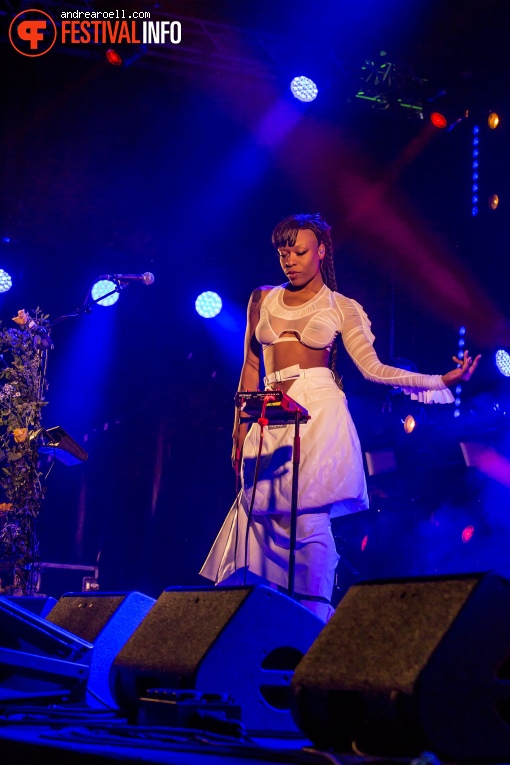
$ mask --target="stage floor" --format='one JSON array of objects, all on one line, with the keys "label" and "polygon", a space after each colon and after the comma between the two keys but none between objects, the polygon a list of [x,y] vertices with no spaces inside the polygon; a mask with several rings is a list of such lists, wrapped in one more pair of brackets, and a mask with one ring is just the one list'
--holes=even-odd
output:
[{"label": "stage floor", "polygon": [[231,762],[239,765],[279,763],[283,765],[320,765],[324,763],[356,765],[370,761],[352,754],[341,755],[314,750],[309,742],[303,739],[288,740],[271,738],[237,739],[210,733],[205,731],[129,725],[124,719],[110,713],[75,709],[65,710],[17,706],[10,709],[0,716],[0,749],[2,762],[15,765],[97,765],[110,762],[164,763],[170,765],[218,765]]}]

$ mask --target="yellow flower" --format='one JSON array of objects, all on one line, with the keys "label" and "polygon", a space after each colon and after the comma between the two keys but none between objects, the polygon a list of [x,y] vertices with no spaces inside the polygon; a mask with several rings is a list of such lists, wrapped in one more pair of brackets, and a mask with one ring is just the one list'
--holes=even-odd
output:
[{"label": "yellow flower", "polygon": [[17,317],[13,317],[13,321],[18,324],[18,325],[23,326],[27,323],[30,317],[29,316],[28,312],[24,309],[18,311]]},{"label": "yellow flower", "polygon": [[13,434],[15,442],[19,444],[25,442],[28,436],[28,429],[26,428],[18,428],[13,430]]},{"label": "yellow flower", "polygon": [[0,513],[5,513],[11,511],[13,507],[11,503],[0,503]]}]

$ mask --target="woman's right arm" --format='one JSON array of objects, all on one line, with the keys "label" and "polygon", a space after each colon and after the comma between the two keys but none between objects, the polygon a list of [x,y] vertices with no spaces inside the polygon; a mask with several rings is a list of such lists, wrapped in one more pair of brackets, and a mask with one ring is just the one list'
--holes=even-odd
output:
[{"label": "woman's right arm", "polygon": [[[247,315],[247,323],[244,347],[244,360],[238,390],[243,391],[254,391],[259,388],[260,380],[260,361],[261,347],[255,336],[255,330],[260,318],[260,307],[266,295],[270,288],[261,287],[253,291],[248,304]],[[233,466],[239,465],[242,449],[248,430],[249,425],[242,422],[242,413],[240,424],[237,409],[234,422],[232,460]]]}]

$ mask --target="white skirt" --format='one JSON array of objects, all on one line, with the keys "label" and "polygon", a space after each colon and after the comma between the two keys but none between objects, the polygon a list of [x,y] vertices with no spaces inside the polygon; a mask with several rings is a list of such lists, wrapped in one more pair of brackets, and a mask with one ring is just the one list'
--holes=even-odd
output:
[{"label": "white skirt", "polygon": [[[295,593],[305,599],[330,600],[338,558],[330,524],[330,518],[369,508],[359,439],[349,412],[345,395],[337,386],[329,368],[303,369],[288,391],[289,395],[308,410],[311,420],[300,426],[301,454],[299,481],[295,581]],[[255,463],[259,446],[260,426],[256,423],[251,428],[245,441],[243,451],[242,488],[223,525],[200,572],[204,576],[218,583],[248,583],[255,580],[244,574],[245,570],[264,580],[284,588],[288,586],[289,540],[292,481],[292,451],[294,425],[265,428],[255,499],[246,542],[247,520],[252,494]]]}]

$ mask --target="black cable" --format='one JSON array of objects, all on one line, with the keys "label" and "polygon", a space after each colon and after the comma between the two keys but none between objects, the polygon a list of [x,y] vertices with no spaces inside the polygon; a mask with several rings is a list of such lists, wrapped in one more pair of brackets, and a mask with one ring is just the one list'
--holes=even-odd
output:
[{"label": "black cable", "polygon": [[91,688],[87,686],[86,691],[86,693],[90,694],[90,695],[103,705],[106,709],[112,711],[116,711],[116,707],[114,707],[109,704]]},{"label": "black cable", "polygon": [[55,446],[53,453],[53,458],[49,468],[46,474],[43,479],[43,481],[46,481],[50,474],[55,464],[56,458],[56,448]]}]

